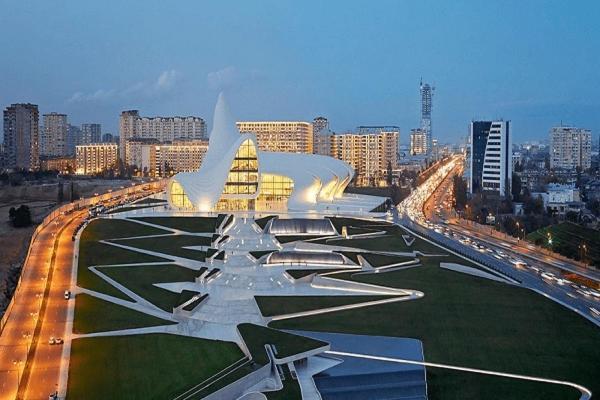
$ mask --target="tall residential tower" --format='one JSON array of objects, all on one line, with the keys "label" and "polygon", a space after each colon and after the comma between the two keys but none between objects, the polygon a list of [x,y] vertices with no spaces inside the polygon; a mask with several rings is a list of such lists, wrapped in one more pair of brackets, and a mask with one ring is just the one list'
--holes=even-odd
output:
[{"label": "tall residential tower", "polygon": [[427,83],[423,83],[421,78],[420,84],[421,106],[421,130],[425,133],[426,145],[425,153],[428,154],[431,152],[432,128],[432,100],[435,87],[434,87]]},{"label": "tall residential tower", "polygon": [[497,194],[503,197],[510,195],[510,189],[512,177],[512,149],[510,125],[510,121],[472,121],[470,125],[470,172],[469,189],[471,193],[482,192]]},{"label": "tall residential tower", "polygon": [[26,103],[28,104],[13,104],[5,109],[3,115],[4,130],[5,164],[7,168],[22,168],[28,170],[33,170],[39,168],[39,113],[37,105]]}]

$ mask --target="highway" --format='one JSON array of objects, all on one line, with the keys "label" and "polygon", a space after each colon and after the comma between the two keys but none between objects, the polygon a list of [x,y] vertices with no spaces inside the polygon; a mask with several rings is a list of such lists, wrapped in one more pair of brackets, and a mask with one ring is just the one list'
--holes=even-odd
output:
[{"label": "highway", "polygon": [[[13,306],[7,312],[8,317],[0,335],[0,400],[29,399],[48,399],[49,395],[57,390],[61,371],[61,363],[69,360],[63,358],[63,344],[49,344],[49,338],[60,338],[67,341],[69,336],[65,331],[69,306],[73,306],[74,298],[65,299],[64,292],[70,288],[74,249],[72,236],[83,221],[89,218],[87,207],[69,213],[55,212],[56,216],[39,230],[29,250],[29,254],[22,271],[21,282],[13,300]],[[140,185],[85,200],[85,204],[94,204],[101,202],[108,207],[126,201],[130,201],[155,193],[155,189],[144,189]]]},{"label": "highway", "polygon": [[[600,326],[600,315],[595,314],[591,308],[600,310],[600,298],[595,296],[598,292],[586,287],[563,279],[560,272],[555,265],[545,262],[545,255],[536,255],[535,250],[527,249],[534,253],[528,254],[496,237],[478,231],[474,232],[463,226],[441,223],[445,219],[437,217],[437,206],[441,217],[444,216],[444,206],[447,213],[451,202],[447,201],[451,195],[451,182],[454,172],[460,172],[462,159],[458,157],[443,167],[399,205],[394,216],[394,221],[429,239],[441,244],[458,253],[480,262],[492,269],[520,282],[524,286],[537,291],[572,309],[596,324]],[[571,269],[576,272],[579,267]]]}]

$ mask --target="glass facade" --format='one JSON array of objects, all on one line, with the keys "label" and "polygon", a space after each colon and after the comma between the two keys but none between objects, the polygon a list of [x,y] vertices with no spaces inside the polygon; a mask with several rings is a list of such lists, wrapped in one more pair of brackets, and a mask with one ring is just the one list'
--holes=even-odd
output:
[{"label": "glass facade", "polygon": [[173,180],[171,184],[170,197],[171,195],[171,203],[175,206],[179,208],[192,209],[193,205],[186,194],[182,187],[177,181]]},{"label": "glass facade", "polygon": [[258,189],[258,164],[256,148],[254,144],[251,140],[245,140],[240,147],[236,154],[227,178],[223,193],[225,195],[255,195]]}]

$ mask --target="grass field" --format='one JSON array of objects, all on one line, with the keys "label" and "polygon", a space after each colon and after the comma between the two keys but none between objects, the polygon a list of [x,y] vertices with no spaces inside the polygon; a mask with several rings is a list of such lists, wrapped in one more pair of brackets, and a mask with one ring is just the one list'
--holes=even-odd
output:
[{"label": "grass field", "polygon": [[412,257],[406,257],[390,255],[371,253],[349,252],[342,252],[343,255],[347,257],[355,263],[359,265],[358,257],[356,256],[360,255],[370,263],[374,267],[378,267],[395,264],[403,262],[412,260]]},{"label": "grass field", "polygon": [[192,233],[207,233],[214,232],[217,226],[217,217],[134,217],[130,219],[134,219],[162,226],[174,229],[181,230]]},{"label": "grass field", "polygon": [[74,340],[72,345],[67,393],[67,398],[72,399],[101,400],[109,399],[116,400],[140,400],[172,398],[213,375],[244,356],[235,343],[208,340],[165,334],[148,334],[143,335],[84,338]]},{"label": "grass field", "polygon": [[105,301],[86,294],[78,294],[75,299],[75,310],[73,326],[73,332],[79,334],[127,329],[138,328],[152,326],[174,324],[175,322],[165,320]]},{"label": "grass field", "polygon": [[283,387],[280,391],[264,392],[268,400],[302,400],[302,396],[300,388],[298,381],[293,379],[290,372],[288,367],[286,365],[282,367],[284,374]]},{"label": "grass field", "polygon": [[82,287],[124,299],[131,300],[127,296],[90,271],[88,267],[94,265],[107,264],[169,261],[164,259],[135,252],[100,243],[99,240],[114,238],[121,238],[130,236],[160,234],[166,233],[166,231],[123,220],[116,220],[98,219],[91,222],[82,232],[79,245],[78,266],[77,284]]},{"label": "grass field", "polygon": [[132,239],[125,239],[114,242],[116,243],[150,251],[154,251],[166,254],[198,261],[204,261],[206,256],[206,252],[202,251],[182,248],[188,246],[210,246],[211,238],[209,237],[186,235],[174,235],[170,236],[152,237]]},{"label": "grass field", "polygon": [[156,206],[161,206],[161,204],[153,204],[155,205],[137,206],[133,206],[117,208],[110,211],[106,214],[114,214],[128,211],[144,209],[158,207]]},{"label": "grass field", "polygon": [[[380,274],[354,275],[354,280],[375,284],[420,290],[426,294],[422,299],[275,322],[270,325],[275,328],[297,329],[418,338],[422,340],[427,361],[568,380],[584,385],[596,393],[600,391],[600,362],[600,330],[590,322],[554,302],[528,290],[439,268],[439,259],[425,259],[422,267]],[[434,376],[428,383],[429,387],[444,398],[485,398],[485,396],[461,397],[455,391],[461,389],[448,380],[438,379]],[[269,304],[261,303],[273,313],[293,312],[294,303],[287,303],[278,298]],[[536,398],[536,386],[523,383],[519,392],[502,399]],[[561,390],[546,397],[548,399],[563,399]],[[482,387],[469,388],[475,392],[489,390]],[[322,304],[327,305],[328,299],[322,298]]]},{"label": "grass field", "polygon": [[179,293],[175,293],[152,285],[158,283],[192,281],[201,272],[174,265],[151,265],[149,266],[123,267],[108,267],[99,269],[104,273],[110,277],[153,304],[166,311],[171,312],[173,308],[179,305],[184,301]]},{"label": "grass field", "polygon": [[314,310],[325,307],[332,307],[366,302],[380,300],[389,298],[392,296],[256,296],[255,298],[263,316],[270,316],[286,314],[304,311]]},{"label": "grass field", "polygon": [[146,197],[146,198],[133,202],[133,204],[149,204],[162,203],[166,203],[167,201],[163,199],[152,198],[150,197]]},{"label": "grass field", "polygon": [[[537,240],[543,246],[568,257],[578,260],[585,258],[585,261],[594,265],[600,267],[600,231],[583,227],[570,222],[564,222],[557,225],[552,225],[538,230],[527,235],[527,240],[535,243]],[[550,233],[552,240],[552,244],[548,244],[548,233]],[[585,244],[585,250],[581,249],[579,246]]]},{"label": "grass field", "polygon": [[266,344],[273,345],[277,352],[277,358],[284,358],[316,348],[325,346],[327,343],[314,339],[284,332],[261,326],[248,323],[238,324],[238,329],[255,362],[260,365],[266,365],[269,361],[265,348]]}]

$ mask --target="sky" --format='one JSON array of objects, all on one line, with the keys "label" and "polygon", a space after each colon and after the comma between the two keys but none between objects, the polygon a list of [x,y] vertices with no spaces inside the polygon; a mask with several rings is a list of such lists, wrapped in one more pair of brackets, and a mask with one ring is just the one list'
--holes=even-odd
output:
[{"label": "sky", "polygon": [[70,124],[102,123],[104,132],[118,133],[118,117],[121,110],[138,109],[143,116],[196,115],[206,119],[210,129],[213,109],[219,91],[224,90],[237,120],[310,120],[319,115],[327,117],[334,132],[350,131],[359,125],[400,125],[402,142],[407,144],[409,129],[419,127],[419,79],[434,84],[433,135],[443,142],[458,142],[467,132],[471,119],[505,118],[512,121],[515,142],[547,139],[549,128],[561,122],[591,129],[597,142],[600,126],[600,1],[578,1],[480,1],[338,1],[152,1],[22,1],[0,0],[0,107],[21,101],[39,104],[41,114],[54,111],[68,114]]}]

